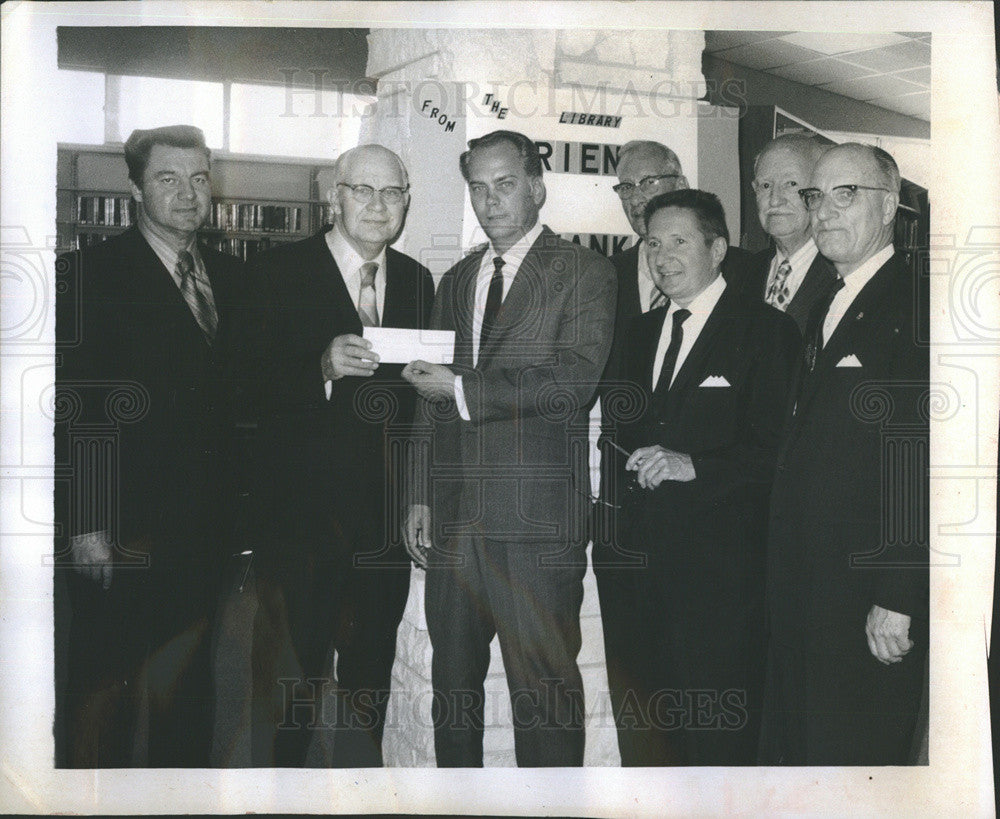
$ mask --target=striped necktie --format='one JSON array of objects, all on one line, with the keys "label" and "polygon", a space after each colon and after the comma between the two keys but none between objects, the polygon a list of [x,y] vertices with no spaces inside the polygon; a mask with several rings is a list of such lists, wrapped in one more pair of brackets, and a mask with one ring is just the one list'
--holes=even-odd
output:
[{"label": "striped necktie", "polygon": [[211,284],[202,281],[197,277],[193,255],[188,250],[183,250],[178,255],[175,267],[175,272],[181,279],[180,290],[192,313],[210,345],[214,342],[218,322],[218,318],[211,292]]},{"label": "striped necktie", "polygon": [[380,320],[377,305],[375,286],[375,277],[378,267],[377,262],[366,262],[360,266],[360,286],[358,310],[363,326],[370,327],[380,326]]}]

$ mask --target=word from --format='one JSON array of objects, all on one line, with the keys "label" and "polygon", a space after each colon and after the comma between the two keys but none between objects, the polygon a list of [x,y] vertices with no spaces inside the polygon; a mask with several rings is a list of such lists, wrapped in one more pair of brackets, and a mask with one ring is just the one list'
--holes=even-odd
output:
[{"label": "word from", "polygon": [[421,112],[426,114],[431,119],[436,119],[439,125],[444,127],[445,132],[452,132],[455,130],[456,122],[454,119],[450,119],[446,113],[441,112],[438,107],[431,107],[428,112],[427,108],[432,105],[432,100],[426,98],[421,105]]}]

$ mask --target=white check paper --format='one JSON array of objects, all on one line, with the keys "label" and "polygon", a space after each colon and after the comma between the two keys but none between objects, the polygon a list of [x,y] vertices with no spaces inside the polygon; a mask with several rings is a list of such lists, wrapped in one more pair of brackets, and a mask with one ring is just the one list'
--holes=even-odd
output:
[{"label": "white check paper", "polygon": [[405,364],[417,359],[438,364],[450,364],[453,360],[455,337],[454,331],[446,330],[426,330],[383,327],[364,327],[363,336],[373,343],[373,351],[380,357],[380,363],[400,363]]}]

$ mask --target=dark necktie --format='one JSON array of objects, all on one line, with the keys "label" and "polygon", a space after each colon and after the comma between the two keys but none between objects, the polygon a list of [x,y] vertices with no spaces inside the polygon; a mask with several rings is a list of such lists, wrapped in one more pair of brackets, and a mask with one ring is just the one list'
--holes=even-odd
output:
[{"label": "dark necktie", "polygon": [[480,353],[484,348],[488,338],[495,328],[499,318],[503,292],[503,282],[502,269],[505,263],[501,256],[493,259],[495,270],[490,282],[483,314],[480,336],[479,347]]},{"label": "dark necktie", "polygon": [[830,307],[836,295],[844,285],[843,279],[838,274],[829,284],[827,290],[814,306],[810,314],[804,335],[806,343],[805,350],[805,359],[807,368],[810,372],[815,368],[817,357],[823,346],[823,326]]},{"label": "dark necktie", "polygon": [[193,315],[209,343],[213,344],[218,322],[218,318],[213,302],[210,297],[210,285],[202,282],[196,277],[194,260],[191,253],[185,250],[178,254],[175,270],[181,279],[180,290]]},{"label": "dark necktie", "polygon": [[380,325],[375,288],[375,277],[378,267],[377,262],[365,262],[359,267],[360,277],[359,304],[358,310],[363,326],[368,327],[376,327]]},{"label": "dark necktie", "polygon": [[691,314],[689,310],[681,308],[674,312],[672,318],[673,322],[670,341],[664,356],[658,380],[653,393],[660,395],[665,394],[669,389],[683,338],[683,330],[682,325]]}]

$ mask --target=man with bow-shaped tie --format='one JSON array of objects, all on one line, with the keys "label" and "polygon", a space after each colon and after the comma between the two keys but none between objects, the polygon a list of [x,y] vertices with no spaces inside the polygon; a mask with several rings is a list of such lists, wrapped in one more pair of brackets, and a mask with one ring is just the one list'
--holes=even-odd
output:
[{"label": "man with bow-shaped tie", "polygon": [[838,274],[809,316],[782,442],[771,504],[768,546],[768,600],[770,633],[761,762],[772,765],[901,765],[910,762],[925,681],[928,640],[928,549],[927,400],[929,360],[924,315],[918,315],[917,283],[892,244],[901,183],[899,169],[889,153],[874,147],[850,143],[831,148],[818,162],[809,187],[801,191],[819,251],[833,263]]},{"label": "man with bow-shaped tie", "polygon": [[583,685],[576,660],[582,642],[579,619],[586,563],[584,520],[590,504],[586,457],[587,408],[610,350],[615,303],[614,270],[605,257],[559,238],[537,220],[546,195],[538,146],[522,133],[497,131],[472,141],[459,162],[475,214],[489,241],[444,274],[435,302],[432,326],[456,332],[453,367],[411,361],[404,373],[422,395],[423,418],[434,432],[428,462],[416,464],[406,536],[411,555],[427,569],[425,610],[432,647],[433,719],[438,766],[483,766],[484,683],[494,634],[499,637],[512,703],[516,760],[519,766],[578,766],[584,762]]},{"label": "man with bow-shaped tie", "polygon": [[[57,517],[68,529],[71,562],[78,573],[68,577],[73,605],[66,721],[66,764],[85,767],[205,766],[209,763],[214,698],[209,647],[225,561],[230,552],[234,410],[238,403],[233,376],[242,322],[237,319],[244,291],[241,261],[197,244],[196,232],[206,221],[211,203],[210,154],[200,129],[179,125],[132,132],[124,147],[138,223],[122,234],[58,260],[73,288],[61,291],[57,299],[57,340],[63,361],[55,373],[63,400],[81,411],[73,418],[56,417],[58,462],[72,465],[68,508],[57,502]],[[112,432],[111,448],[94,461],[96,450],[79,439],[88,429],[98,440]],[[148,732],[139,725],[141,702],[148,703]],[[147,735],[146,749],[134,737]]]},{"label": "man with bow-shaped tie", "polygon": [[698,190],[682,190],[659,195],[647,203],[645,242],[649,268],[667,304],[635,318],[625,330],[623,344],[612,367],[616,380],[634,384],[642,393],[644,410],[618,428],[615,443],[618,470],[615,497],[619,509],[618,541],[624,551],[642,560],[623,580],[618,606],[632,612],[621,639],[633,640],[641,653],[622,682],[616,718],[623,765],[746,765],[755,761],[760,708],[765,516],[780,428],[799,336],[792,320],[724,278],[720,269],[729,243],[723,207],[714,195]]},{"label": "man with bow-shaped tie", "polygon": [[[262,423],[271,523],[255,563],[261,605],[254,628],[254,764],[296,766],[305,764],[316,724],[333,728],[331,757],[316,756],[318,765],[369,767],[382,765],[381,747],[396,641],[409,586],[410,561],[392,521],[398,513],[398,463],[392,462],[393,442],[412,415],[416,392],[400,377],[402,365],[380,364],[363,332],[368,327],[422,328],[428,324],[433,298],[433,281],[427,268],[389,246],[401,233],[410,199],[407,171],[398,155],[381,145],[369,144],[345,151],[317,183],[332,207],[335,222],[310,238],[274,249],[250,261],[249,273],[263,284],[266,306],[264,411]],[[335,682],[327,672],[329,651],[335,650]],[[322,712],[323,701],[336,689],[335,707]],[[282,651],[279,640],[290,633],[292,652]]]}]

